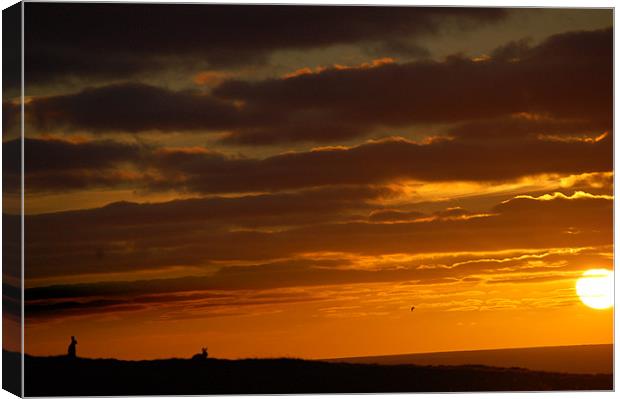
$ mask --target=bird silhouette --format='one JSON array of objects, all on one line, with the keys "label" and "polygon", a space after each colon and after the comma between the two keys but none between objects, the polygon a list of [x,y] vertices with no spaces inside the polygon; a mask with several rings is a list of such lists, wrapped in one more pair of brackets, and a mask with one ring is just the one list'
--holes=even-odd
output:
[{"label": "bird silhouette", "polygon": [[413,311],[415,308],[415,306],[412,306],[410,310],[411,311]]}]

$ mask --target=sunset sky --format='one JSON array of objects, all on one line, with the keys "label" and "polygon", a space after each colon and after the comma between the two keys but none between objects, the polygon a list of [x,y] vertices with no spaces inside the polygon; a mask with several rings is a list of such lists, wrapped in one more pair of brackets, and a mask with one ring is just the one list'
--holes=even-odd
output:
[{"label": "sunset sky", "polygon": [[[232,358],[286,356],[322,358],[456,350],[604,343],[613,341],[613,310],[590,309],[575,295],[576,280],[588,269],[613,269],[613,57],[612,11],[608,9],[506,9],[78,4],[25,4],[25,126],[26,352],[34,355],[63,354],[73,334],[77,336],[79,356],[136,359],[191,356],[207,345],[211,356]],[[4,103],[4,145],[18,153],[18,83]],[[5,198],[5,211],[16,214],[19,194]],[[5,169],[4,179],[19,181],[19,170]],[[8,224],[19,216],[4,215]]]}]

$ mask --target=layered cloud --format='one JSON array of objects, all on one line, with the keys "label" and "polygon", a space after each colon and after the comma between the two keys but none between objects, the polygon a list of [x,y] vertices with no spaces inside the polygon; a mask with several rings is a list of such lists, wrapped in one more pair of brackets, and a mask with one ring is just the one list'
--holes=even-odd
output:
[{"label": "layered cloud", "polygon": [[[507,253],[479,253],[442,257],[435,255],[430,264],[428,259],[382,262],[380,258],[373,258],[379,267],[365,270],[346,258],[329,262],[303,260],[225,267],[210,275],[150,280],[101,282],[30,288],[26,290],[27,308],[30,319],[93,315],[103,312],[111,313],[157,309],[165,314],[172,308],[191,310],[195,305],[203,309],[197,317],[215,317],[223,315],[218,310],[226,309],[235,313],[246,313],[245,306],[292,304],[297,302],[342,299],[342,295],[335,294],[338,287],[345,298],[355,291],[376,290],[378,284],[383,284],[380,292],[403,291],[391,300],[401,299],[404,292],[417,296],[423,308],[448,307],[442,310],[460,310],[456,304],[444,300],[451,295],[441,293],[451,286],[458,285],[474,290],[493,290],[508,284],[557,281],[574,278],[581,273],[583,264],[609,265],[610,261],[610,246],[596,248],[556,249]],[[517,300],[525,304],[534,300],[531,296]],[[574,296],[564,294],[564,300],[576,301]],[[456,291],[460,294],[471,297],[471,291]],[[390,303],[390,298],[385,298],[384,303]]]},{"label": "layered cloud", "polygon": [[[421,123],[470,123],[455,129],[456,135],[508,136],[518,134],[600,134],[611,129],[612,83],[612,32],[607,30],[572,32],[556,35],[535,46],[511,44],[497,49],[487,58],[470,59],[457,55],[442,61],[423,61],[407,63],[379,63],[369,67],[336,67],[259,81],[227,80],[208,93],[197,91],[175,91],[143,84],[127,83],[85,89],[77,93],[32,99],[27,108],[27,120],[40,130],[63,129],[97,132],[192,131],[228,132],[223,141],[229,143],[255,145],[302,141],[329,142],[363,136],[381,128],[402,129]],[[528,121],[510,119],[515,114],[532,115]]]},{"label": "layered cloud", "polygon": [[[158,318],[173,320],[241,315],[264,309],[304,302],[338,303],[348,298],[362,298],[368,306],[381,312],[376,300],[367,299],[364,292],[391,292],[390,298],[380,299],[383,306],[416,298],[419,308],[440,311],[498,310],[513,307],[543,308],[573,305],[576,299],[567,293],[549,293],[542,297],[535,293],[516,299],[489,298],[486,292],[496,292],[497,287],[515,284],[532,284],[576,279],[585,265],[608,267],[612,261],[612,224],[613,200],[610,196],[577,192],[570,194],[555,193],[539,196],[518,196],[499,204],[486,214],[472,214],[463,209],[453,208],[430,215],[412,211],[393,210],[389,212],[371,211],[368,203],[348,206],[370,215],[367,221],[343,221],[336,223],[318,218],[306,227],[292,226],[271,230],[240,231],[233,227],[240,220],[233,217],[235,207],[223,212],[222,199],[180,201],[158,204],[120,204],[98,209],[26,217],[28,257],[26,270],[29,282],[45,282],[46,278],[120,272],[130,277],[140,269],[164,268],[182,264],[195,266],[186,276],[124,281],[123,274],[111,281],[39,286],[26,289],[26,312],[31,323],[107,314],[156,312]],[[251,208],[253,198],[243,198],[243,223],[257,226],[250,220],[264,216],[264,210]],[[266,213],[278,213],[281,220],[291,220],[296,210],[272,209]],[[314,209],[311,213],[329,215],[331,211]],[[189,208],[195,217],[191,221],[186,212]]]},{"label": "layered cloud", "polygon": [[[402,40],[440,33],[446,25],[459,30],[470,29],[502,20],[507,12],[499,9],[338,7],[195,5],[145,5],[135,4],[113,5],[103,4],[95,5],[67,4],[60,6],[32,4],[27,7],[25,25],[27,29],[25,33],[29,45],[26,52],[28,80],[37,83],[82,78],[126,78],[191,62],[213,67],[248,65],[267,61],[273,52],[281,50],[303,50],[353,44],[392,46],[400,52],[412,52],[412,47]],[[141,29],[136,29],[136,20],[139,16]]]},{"label": "layered cloud", "polygon": [[[597,140],[549,140],[537,138],[526,138],[516,141],[437,140],[426,143],[418,143],[400,138],[372,141],[352,147],[329,147],[262,158],[233,157],[199,147],[187,148],[164,148],[108,141],[69,142],[62,140],[27,139],[26,144],[26,188],[32,191],[58,191],[102,186],[119,187],[129,184],[138,189],[155,191],[168,190],[202,193],[230,193],[276,191],[335,185],[383,184],[411,180],[431,182],[444,181],[503,181],[542,173],[573,174],[605,172],[612,170],[612,141],[610,136],[604,136]],[[20,146],[18,140],[5,144],[7,148]],[[18,175],[19,171],[8,169],[7,176]]]},{"label": "layered cloud", "polygon": [[[495,117],[522,112],[547,114],[561,118],[604,119],[608,124],[612,101],[611,30],[588,32],[574,32],[553,36],[538,46],[523,48],[508,58],[501,50],[481,61],[455,56],[440,62],[427,61],[404,64],[387,64],[377,68],[333,69],[289,79],[254,82],[228,81],[215,90],[215,96],[244,102],[265,112],[275,109],[285,110],[284,130],[271,127],[242,130],[231,134],[227,140],[240,143],[257,144],[281,141],[310,140],[328,140],[334,129],[320,127],[324,120],[337,120],[349,134],[361,134],[376,126],[403,127],[415,123],[444,123]],[[287,123],[303,125],[300,132]]]},{"label": "layered cloud", "polygon": [[[400,254],[444,253],[532,248],[577,247],[608,245],[612,242],[612,199],[608,196],[577,194],[546,197],[518,197],[500,204],[486,214],[464,216],[467,212],[452,209],[439,214],[412,218],[409,214],[396,224],[373,220],[369,202],[356,205],[355,198],[373,197],[373,193],[352,190],[350,200],[340,198],[338,191],[305,196],[287,197],[299,206],[263,206],[276,203],[283,198],[250,197],[242,199],[222,199],[177,201],[158,205],[121,204],[98,209],[26,217],[28,259],[26,273],[30,279],[54,276],[133,271],[182,265],[214,270],[222,262],[256,262],[280,259],[289,259],[306,254],[334,253],[344,253],[369,256]],[[343,207],[349,208],[354,214],[340,221],[326,220],[335,212],[343,213]],[[320,206],[304,205],[331,195],[333,199]],[[276,225],[270,214],[279,217],[279,228],[264,228]],[[370,220],[360,220],[359,213],[371,214]],[[192,218],[185,212],[187,208],[192,210]],[[288,227],[287,221],[299,223]],[[313,216],[299,219],[305,213]]]}]

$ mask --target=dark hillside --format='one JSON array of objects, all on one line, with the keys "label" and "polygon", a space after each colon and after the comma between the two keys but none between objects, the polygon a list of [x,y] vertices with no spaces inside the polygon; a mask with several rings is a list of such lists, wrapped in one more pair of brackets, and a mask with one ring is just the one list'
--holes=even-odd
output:
[{"label": "dark hillside", "polygon": [[481,366],[442,366],[380,365],[333,363],[293,359],[203,360],[174,359],[147,361],[122,361],[111,359],[70,359],[63,357],[35,357],[27,356],[25,362],[26,396],[116,395],[201,394],[335,393],[396,392],[511,391],[570,390],[611,390],[613,386],[613,375],[605,374],[590,375],[537,372],[516,368],[500,368]]}]

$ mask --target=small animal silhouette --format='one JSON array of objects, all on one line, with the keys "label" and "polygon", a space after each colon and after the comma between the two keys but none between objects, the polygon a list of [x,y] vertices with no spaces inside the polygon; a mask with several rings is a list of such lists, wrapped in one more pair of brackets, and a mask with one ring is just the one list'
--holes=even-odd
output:
[{"label": "small animal silhouette", "polygon": [[68,348],[68,352],[67,356],[70,358],[75,358],[77,357],[76,352],[77,341],[74,336],[71,336],[71,342]]},{"label": "small animal silhouette", "polygon": [[202,352],[198,354],[195,354],[192,358],[192,360],[206,360],[208,357],[207,347],[203,347],[202,350]]}]

